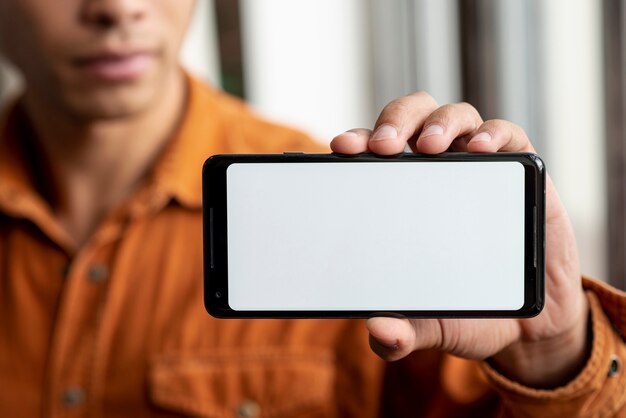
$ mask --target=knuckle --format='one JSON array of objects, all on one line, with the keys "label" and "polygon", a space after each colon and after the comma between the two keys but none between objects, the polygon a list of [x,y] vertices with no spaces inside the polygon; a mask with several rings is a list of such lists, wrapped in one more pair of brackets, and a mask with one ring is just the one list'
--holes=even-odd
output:
[{"label": "knuckle", "polygon": [[503,133],[517,137],[522,138],[527,138],[527,135],[523,128],[516,124],[507,120],[499,119],[492,119],[487,121],[483,124],[483,128],[493,134]]},{"label": "knuckle", "polygon": [[468,102],[463,101],[458,103],[457,102],[457,106],[463,111],[471,113],[474,117],[481,118],[480,113],[475,106],[474,106]]},{"label": "knuckle", "polygon": [[466,101],[463,101],[456,103],[456,105],[462,108],[473,111],[477,113],[478,113],[478,110],[470,103]]},{"label": "knuckle", "polygon": [[410,110],[408,104],[400,99],[391,102],[386,105],[383,109],[381,115],[385,115],[400,114],[408,112]]},{"label": "knuckle", "polygon": [[434,112],[434,115],[438,115],[442,117],[449,118],[454,115],[458,108],[456,104],[446,104],[438,108],[436,112]]},{"label": "knuckle", "polygon": [[474,106],[466,102],[460,102],[458,103],[452,103],[444,105],[438,108],[433,114],[433,116],[438,116],[445,119],[451,119],[460,117],[464,116],[464,119],[467,119],[468,114],[473,119],[480,119],[480,115]]},{"label": "knuckle", "polygon": [[432,95],[425,91],[418,91],[411,93],[406,97],[411,97],[418,100],[424,104],[430,107],[435,108],[438,106],[437,102]]},{"label": "knuckle", "polygon": [[420,90],[419,92],[415,92],[391,101],[385,105],[381,112],[376,125],[386,122],[392,121],[399,117],[402,118],[408,115],[425,112],[429,113],[437,109],[437,104],[434,98],[429,94]]},{"label": "knuckle", "polygon": [[426,125],[434,123],[445,125],[449,125],[453,123],[455,119],[455,106],[452,104],[447,104],[438,108],[433,112],[429,116]]},{"label": "knuckle", "polygon": [[501,119],[491,119],[485,122],[485,123],[490,125],[502,127],[511,124],[511,123],[505,120]]},{"label": "knuckle", "polygon": [[491,119],[486,121],[485,121],[484,125],[492,128],[495,129],[501,130],[502,129],[508,129],[512,130],[516,128],[521,129],[518,126],[511,122],[506,120],[500,119]]}]

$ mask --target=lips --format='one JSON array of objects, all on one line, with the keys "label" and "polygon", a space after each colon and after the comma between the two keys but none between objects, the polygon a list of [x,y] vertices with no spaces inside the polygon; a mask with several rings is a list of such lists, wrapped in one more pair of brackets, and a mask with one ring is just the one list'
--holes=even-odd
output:
[{"label": "lips", "polygon": [[116,82],[131,81],[140,77],[146,72],[155,58],[153,53],[145,51],[133,51],[129,52],[104,52],[80,58],[74,61],[75,67],[89,76],[103,81]]}]

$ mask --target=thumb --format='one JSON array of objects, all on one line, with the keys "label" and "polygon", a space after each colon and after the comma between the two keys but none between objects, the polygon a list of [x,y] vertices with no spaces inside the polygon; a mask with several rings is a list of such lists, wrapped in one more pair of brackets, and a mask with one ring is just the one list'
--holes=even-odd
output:
[{"label": "thumb", "polygon": [[388,317],[376,317],[368,320],[366,325],[370,334],[369,344],[372,350],[379,356],[385,360],[390,361],[398,360],[419,349],[435,348],[441,345],[442,336],[440,322],[436,319],[423,319],[418,322],[405,319],[392,318]]},{"label": "thumb", "polygon": [[381,317],[368,319],[367,326],[370,333],[370,345],[373,351],[382,358],[388,361],[398,360],[406,356],[415,350],[435,348],[467,359],[483,359],[493,355],[521,337],[521,326],[516,320],[510,319],[435,319],[403,319]]}]

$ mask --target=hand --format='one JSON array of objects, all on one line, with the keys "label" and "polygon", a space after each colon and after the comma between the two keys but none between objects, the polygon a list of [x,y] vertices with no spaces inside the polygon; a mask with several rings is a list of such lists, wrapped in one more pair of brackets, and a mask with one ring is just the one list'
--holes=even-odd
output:
[{"label": "hand", "polygon": [[[546,188],[546,301],[544,310],[537,317],[528,319],[415,319],[371,318],[367,324],[370,334],[370,345],[378,355],[387,360],[397,360],[416,350],[430,348],[439,349],[469,359],[491,359],[494,366],[510,378],[527,385],[538,387],[555,387],[572,379],[586,363],[590,343],[587,335],[588,305],[581,286],[579,263],[574,234],[567,214],[548,176]],[[511,122],[500,120],[483,121],[477,110],[467,103],[452,104],[439,107],[430,95],[420,92],[394,100],[385,107],[377,120],[373,131],[366,129],[353,129],[335,137],[331,143],[332,150],[339,153],[354,154],[368,151],[383,155],[402,153],[407,143],[414,152],[433,154],[449,151],[480,152],[535,152],[524,130]]]}]

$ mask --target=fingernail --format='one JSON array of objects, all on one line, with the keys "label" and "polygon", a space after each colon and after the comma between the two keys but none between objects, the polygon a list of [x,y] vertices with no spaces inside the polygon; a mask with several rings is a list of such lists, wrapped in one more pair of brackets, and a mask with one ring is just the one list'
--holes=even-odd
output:
[{"label": "fingernail", "polygon": [[470,142],[490,142],[492,139],[491,135],[487,132],[480,132],[472,138],[471,138]]},{"label": "fingernail", "polygon": [[421,138],[434,135],[443,135],[444,131],[443,127],[440,125],[436,124],[432,124],[432,125],[427,126],[422,132],[420,136]]},{"label": "fingernail", "polygon": [[370,139],[371,141],[375,141],[392,140],[397,138],[398,134],[397,129],[390,125],[385,124],[380,126],[374,133]]},{"label": "fingernail", "polygon": [[379,342],[382,346],[390,350],[392,350],[396,351],[400,349],[400,346],[398,342],[394,343],[383,343]]}]

